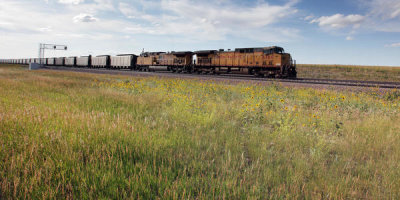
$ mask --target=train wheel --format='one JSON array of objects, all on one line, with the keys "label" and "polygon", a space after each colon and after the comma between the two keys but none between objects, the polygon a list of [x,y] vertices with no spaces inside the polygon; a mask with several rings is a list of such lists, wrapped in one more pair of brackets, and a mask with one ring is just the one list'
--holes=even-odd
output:
[{"label": "train wheel", "polygon": [[266,76],[262,73],[257,73],[256,76],[262,78]]}]

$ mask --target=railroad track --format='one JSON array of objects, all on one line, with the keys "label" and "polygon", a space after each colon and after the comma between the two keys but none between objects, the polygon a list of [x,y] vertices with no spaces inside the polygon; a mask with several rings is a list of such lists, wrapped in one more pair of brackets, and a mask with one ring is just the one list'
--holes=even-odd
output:
[{"label": "railroad track", "polygon": [[225,74],[220,75],[202,74],[173,73],[169,72],[143,72],[127,70],[113,70],[103,69],[81,68],[59,67],[47,67],[47,69],[55,70],[59,70],[81,72],[95,73],[102,74],[111,74],[132,75],[132,74],[148,76],[157,76],[180,77],[207,78],[217,79],[224,80],[236,80],[245,81],[247,80],[265,82],[271,82],[280,83],[278,82],[288,83],[311,84],[340,86],[363,87],[377,88],[394,89],[400,89],[400,82],[387,82],[369,81],[347,80],[321,79],[304,78],[290,79],[286,79],[266,78],[256,77],[249,75]]}]

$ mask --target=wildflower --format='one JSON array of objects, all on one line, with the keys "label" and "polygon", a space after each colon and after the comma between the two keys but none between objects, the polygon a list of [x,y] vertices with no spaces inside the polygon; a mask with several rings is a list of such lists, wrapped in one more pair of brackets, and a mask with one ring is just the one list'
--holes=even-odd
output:
[{"label": "wildflower", "polygon": [[283,99],[281,99],[280,102],[283,103],[286,101]]},{"label": "wildflower", "polygon": [[285,107],[285,111],[288,111],[288,107]]},{"label": "wildflower", "polygon": [[336,109],[339,107],[336,105],[333,107]]}]

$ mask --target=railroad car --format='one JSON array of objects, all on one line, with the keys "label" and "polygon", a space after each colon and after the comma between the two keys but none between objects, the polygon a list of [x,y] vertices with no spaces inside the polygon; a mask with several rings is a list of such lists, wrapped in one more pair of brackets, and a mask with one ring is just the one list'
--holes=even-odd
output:
[{"label": "railroad car", "polygon": [[52,66],[56,65],[55,64],[55,58],[48,58],[47,61],[47,65]]},{"label": "railroad car", "polygon": [[55,65],[58,66],[64,66],[65,64],[65,57],[57,57],[59,58],[55,58]]},{"label": "railroad car", "polygon": [[91,67],[91,55],[87,56],[82,56],[78,58],[77,57],[76,64],[79,67]]},{"label": "railroad car", "polygon": [[110,57],[112,56],[108,55],[99,55],[101,56],[92,57],[92,67],[97,68],[110,68],[110,64],[111,62]]},{"label": "railroad car", "polygon": [[110,63],[111,68],[118,69],[136,69],[137,56],[134,54],[122,54],[115,56],[111,56],[110,59],[111,60]]},{"label": "railroad car", "polygon": [[71,67],[75,67],[76,65],[76,63],[77,57],[67,57],[69,58],[65,58],[65,66]]},{"label": "railroad car", "polygon": [[40,64],[47,65],[47,58],[41,58],[40,60]]},{"label": "railroad car", "polygon": [[238,48],[233,51],[213,50],[200,51],[194,52],[197,58],[196,64],[193,71],[200,73],[214,73],[218,74],[223,73],[239,73],[250,74],[259,76],[278,77],[296,77],[296,66],[292,59],[290,54],[284,52],[284,48],[274,46],[272,47],[250,48]]}]

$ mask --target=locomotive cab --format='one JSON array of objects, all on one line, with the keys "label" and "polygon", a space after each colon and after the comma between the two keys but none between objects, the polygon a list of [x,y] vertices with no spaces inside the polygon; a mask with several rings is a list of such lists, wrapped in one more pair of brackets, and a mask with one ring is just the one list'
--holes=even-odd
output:
[{"label": "locomotive cab", "polygon": [[263,52],[266,60],[263,63],[267,65],[267,68],[271,68],[271,69],[275,68],[274,72],[275,71],[278,70],[279,72],[278,74],[274,73],[272,73],[273,71],[270,71],[270,74],[280,77],[286,77],[295,78],[297,74],[295,64],[291,57],[290,53],[285,53],[284,49],[280,47],[274,46],[272,47],[263,48]]}]

